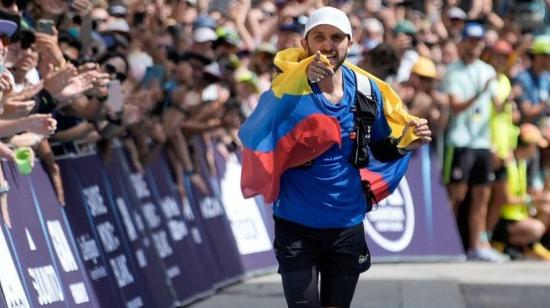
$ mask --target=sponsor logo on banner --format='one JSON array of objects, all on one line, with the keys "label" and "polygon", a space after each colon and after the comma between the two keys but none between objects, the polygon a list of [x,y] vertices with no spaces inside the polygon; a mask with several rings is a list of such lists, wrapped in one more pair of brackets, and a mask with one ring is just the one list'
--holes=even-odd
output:
[{"label": "sponsor logo on banner", "polygon": [[0,286],[2,291],[8,308],[26,308],[30,307],[29,302],[24,290],[23,285],[19,276],[6,241],[2,228],[0,226],[0,262],[2,270],[0,277]]},{"label": "sponsor logo on banner", "polygon": [[365,231],[368,236],[377,244],[381,247],[389,251],[394,252],[402,251],[409,246],[413,237],[415,223],[414,206],[412,195],[406,178],[404,177],[395,191],[385,199],[381,201],[376,209],[369,213],[364,221]]},{"label": "sponsor logo on banner", "polygon": [[42,266],[43,267],[29,268],[27,269],[28,273],[32,280],[32,284],[38,295],[38,304],[43,305],[51,304],[57,302],[63,302],[64,298],[62,286],[56,274],[54,269],[52,265]]},{"label": "sponsor logo on banner", "polygon": [[78,270],[77,264],[66,237],[61,225],[57,219],[53,221],[47,221],[47,228],[55,251],[59,261],[65,273],[66,272],[70,272]]},{"label": "sponsor logo on banner", "polygon": [[244,199],[240,189],[240,184],[241,166],[233,153],[227,160],[225,173],[221,183],[222,200],[228,220],[230,221],[232,231],[238,246],[239,254],[246,255],[272,250],[272,245],[264,222],[254,199]]}]

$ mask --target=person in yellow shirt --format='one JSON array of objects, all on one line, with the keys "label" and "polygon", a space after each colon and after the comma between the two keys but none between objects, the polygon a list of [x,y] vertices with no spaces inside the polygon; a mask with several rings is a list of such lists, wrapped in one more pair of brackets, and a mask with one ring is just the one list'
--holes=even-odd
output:
[{"label": "person in yellow shirt", "polygon": [[540,240],[547,231],[548,227],[543,221],[548,221],[548,207],[550,203],[550,198],[544,194],[532,194],[528,193],[527,172],[527,161],[535,155],[538,146],[544,148],[548,147],[548,142],[542,135],[540,131],[534,124],[525,123],[520,126],[520,131],[517,148],[513,152],[514,156],[506,162],[507,188],[505,204],[501,207],[501,217],[495,228],[492,238],[492,245],[497,249],[509,254],[513,258],[526,257],[550,261],[550,252],[540,244]]},{"label": "person in yellow shirt", "polygon": [[488,209],[487,220],[487,229],[489,233],[493,230],[500,217],[500,208],[505,201],[505,197],[507,188],[506,169],[505,162],[513,156],[513,151],[516,146],[519,130],[514,123],[518,123],[520,115],[517,110],[514,118],[512,95],[512,88],[510,80],[507,75],[509,68],[510,60],[514,51],[511,45],[507,41],[501,40],[495,43],[487,52],[487,60],[494,68],[497,74],[497,96],[502,105],[498,111],[493,104],[490,121],[493,164],[495,179],[491,191],[491,201]]}]

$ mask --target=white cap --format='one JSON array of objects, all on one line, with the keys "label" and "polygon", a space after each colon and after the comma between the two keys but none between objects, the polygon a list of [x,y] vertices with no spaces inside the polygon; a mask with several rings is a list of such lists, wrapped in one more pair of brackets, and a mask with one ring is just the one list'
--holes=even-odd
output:
[{"label": "white cap", "polygon": [[328,7],[323,7],[312,12],[312,13],[309,17],[305,26],[304,38],[310,30],[319,25],[330,25],[335,27],[347,35],[352,36],[352,30],[350,22],[346,14],[342,11],[336,8],[327,6]]},{"label": "white cap", "polygon": [[196,43],[203,43],[217,40],[218,37],[215,31],[209,28],[205,27],[201,27],[193,31],[193,41]]},{"label": "white cap", "polygon": [[448,18],[454,18],[458,19],[465,20],[467,19],[467,15],[461,8],[457,7],[452,7],[448,9],[447,14]]},{"label": "white cap", "polygon": [[106,32],[110,31],[114,31],[128,33],[130,30],[130,28],[126,20],[121,18],[118,18],[112,22],[107,26],[105,30]]},{"label": "white cap", "polygon": [[219,65],[217,62],[213,61],[213,62],[209,64],[204,67],[204,72],[211,74],[213,76],[220,78],[221,76],[221,70]]}]

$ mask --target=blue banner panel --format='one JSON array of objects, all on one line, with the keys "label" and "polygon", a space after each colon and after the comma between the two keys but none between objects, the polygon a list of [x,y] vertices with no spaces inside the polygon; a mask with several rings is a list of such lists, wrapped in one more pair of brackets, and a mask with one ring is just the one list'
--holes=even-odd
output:
[{"label": "blue banner panel", "polygon": [[0,228],[0,263],[2,267],[2,273],[0,276],[0,286],[1,290],[0,295],[2,298],[0,304],[1,307],[12,308],[30,308],[30,302],[18,268],[18,261],[15,252],[11,249],[11,245],[8,243],[9,239],[5,235],[3,229],[4,223]]},{"label": "blue banner panel", "polygon": [[110,184],[106,182],[107,177],[104,169],[97,155],[74,158],[78,165],[77,171],[79,176],[83,200],[101,244],[112,274],[118,286],[122,292],[126,307],[148,307],[153,305],[148,286],[140,271],[134,254],[130,252],[128,242],[122,230],[121,222],[110,194]]},{"label": "blue banner panel", "polygon": [[6,179],[11,187],[8,195],[9,213],[13,228],[4,230],[10,239],[14,253],[16,254],[24,284],[26,287],[30,302],[33,307],[66,307],[68,290],[64,289],[67,285],[62,282],[57,266],[52,257],[42,227],[42,223],[35,208],[35,202],[28,177],[19,175],[14,166],[8,163],[2,163]]},{"label": "blue banner panel", "polygon": [[145,179],[154,199],[159,207],[163,225],[168,226],[168,232],[177,249],[182,249],[185,256],[185,264],[181,265],[186,267],[191,275],[200,295],[211,292],[216,282],[216,276],[213,272],[215,261],[210,251],[201,248],[201,244],[196,242],[190,229],[184,218],[183,207],[189,207],[189,202],[185,200],[186,205],[182,205],[179,195],[176,191],[174,183],[170,180],[170,173],[162,154],[147,168]]},{"label": "blue banner panel", "polygon": [[454,217],[438,170],[434,159],[430,158],[429,146],[425,146],[416,152],[409,165],[408,171],[395,192],[379,204],[367,217],[364,222],[367,240],[374,261],[387,261],[464,259],[464,254],[457,231]]},{"label": "blue banner panel", "polygon": [[31,181],[31,187],[35,201],[36,209],[41,218],[42,226],[46,233],[55,259],[57,263],[61,280],[68,290],[67,295],[67,304],[71,307],[98,307],[99,305],[95,292],[87,275],[69,228],[61,206],[57,200],[55,193],[48,177],[41,165],[37,165],[28,179]]},{"label": "blue banner panel", "polygon": [[228,283],[241,279],[244,274],[244,269],[241,260],[236,241],[233,236],[229,222],[222,204],[216,192],[219,191],[219,187],[215,187],[217,179],[212,177],[206,160],[209,155],[214,155],[213,152],[208,153],[207,148],[203,141],[199,136],[195,136],[191,141],[196,153],[201,153],[204,155],[194,155],[199,165],[197,172],[206,181],[209,191],[207,192],[201,191],[195,183],[191,180],[190,200],[196,212],[200,213],[200,217],[206,234],[206,240],[222,268]]},{"label": "blue banner panel", "polygon": [[[159,200],[152,193],[153,189],[143,175],[134,171],[131,166],[127,165],[129,169],[126,174],[128,174],[128,186],[127,190],[136,196],[137,202],[133,204],[140,212],[143,218],[145,227],[152,239],[156,252],[164,262],[166,266],[166,274],[171,279],[179,299],[183,303],[191,302],[197,298],[203,296],[202,292],[211,292],[208,276],[198,276],[195,268],[197,264],[192,263],[193,258],[188,256],[193,253],[179,244],[174,243],[170,235],[170,231],[161,209]],[[120,161],[126,161],[126,154],[117,155]]]},{"label": "blue banner panel", "polygon": [[82,193],[82,187],[79,182],[79,176],[77,172],[78,164],[74,159],[64,159],[57,161],[60,167],[65,193],[66,206],[64,208],[73,235],[83,261],[99,301],[102,307],[124,307],[122,293],[117,285],[116,279],[112,274],[108,261],[103,252],[99,237],[93,225],[94,223],[89,215],[89,211],[85,205]]},{"label": "blue banner panel", "polygon": [[123,228],[127,236],[132,253],[134,253],[141,271],[150,286],[155,286],[150,290],[151,295],[156,307],[175,307],[179,305],[179,301],[171,279],[168,279],[167,267],[165,263],[158,255],[150,235],[145,228],[144,223],[144,219],[141,213],[137,208],[139,200],[135,194],[133,188],[127,186],[128,172],[124,172],[124,168],[125,162],[116,158],[106,165],[106,169],[112,186],[112,195],[123,223]]}]

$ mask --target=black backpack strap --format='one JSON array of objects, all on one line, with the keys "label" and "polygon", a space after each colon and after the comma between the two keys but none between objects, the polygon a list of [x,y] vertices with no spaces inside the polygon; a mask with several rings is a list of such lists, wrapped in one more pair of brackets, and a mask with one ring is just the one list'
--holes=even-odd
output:
[{"label": "black backpack strap", "polygon": [[355,139],[354,148],[352,152],[351,163],[357,168],[362,168],[368,166],[369,156],[369,151],[368,147],[371,136],[371,130],[377,115],[377,103],[373,95],[372,86],[368,77],[362,75],[354,74],[356,81],[356,92],[354,105],[352,109],[355,115],[355,130],[352,134],[352,139]]}]

